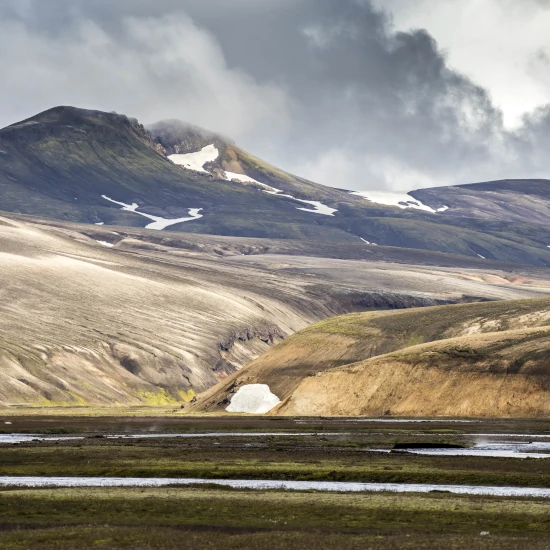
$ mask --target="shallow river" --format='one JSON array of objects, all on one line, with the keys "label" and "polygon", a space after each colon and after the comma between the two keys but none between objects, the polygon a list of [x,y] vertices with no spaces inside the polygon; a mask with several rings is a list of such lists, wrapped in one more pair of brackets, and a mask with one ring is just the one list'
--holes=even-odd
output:
[{"label": "shallow river", "polygon": [[[257,437],[303,437],[323,435],[324,436],[333,436],[350,435],[341,432],[329,433],[303,433],[267,432],[263,433],[253,432],[211,432],[209,433],[165,433],[113,434],[107,434],[103,437],[110,439],[147,439],[170,438],[215,438],[248,437],[252,438]],[[86,436],[50,436],[27,434],[0,434],[0,443],[15,444],[36,441],[56,441],[83,440]]]},{"label": "shallow river", "polygon": [[550,498],[550,489],[546,488],[471,486],[422,484],[363,483],[345,482],[285,481],[265,480],[210,480],[187,478],[122,478],[100,477],[11,477],[5,476],[0,478],[0,486],[7,487],[17,486],[38,488],[43,487],[159,487],[171,485],[201,485],[212,484],[233,488],[258,490],[275,489],[302,491],[312,490],[330,492],[380,492],[413,493],[448,492],[458,494]]}]

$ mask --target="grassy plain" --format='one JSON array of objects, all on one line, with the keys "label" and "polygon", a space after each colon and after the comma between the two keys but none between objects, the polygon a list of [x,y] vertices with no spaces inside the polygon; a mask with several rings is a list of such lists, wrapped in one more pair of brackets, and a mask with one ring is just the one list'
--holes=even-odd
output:
[{"label": "grassy plain", "polygon": [[[75,416],[20,415],[0,416],[3,432],[81,436],[75,440],[0,444],[0,476],[35,476],[195,477],[212,480],[212,485],[156,488],[93,488],[25,489],[10,487],[0,489],[0,548],[13,549],[133,548],[266,549],[424,549],[431,548],[504,550],[529,547],[534,550],[550,547],[548,500],[457,495],[441,492],[418,494],[367,493],[363,494],[237,490],[215,486],[216,479],[228,478],[239,479],[320,480],[550,487],[550,460],[523,460],[504,458],[421,456],[373,451],[390,449],[397,443],[422,441],[470,445],[485,433],[550,435],[550,420],[502,420],[459,423],[440,421],[433,423],[386,423],[341,419],[171,415],[167,409],[155,409],[156,413],[166,412],[168,416],[149,417],[139,408],[134,416],[107,416],[83,409]],[[177,438],[170,433],[241,433],[237,436]],[[109,438],[114,434],[137,435],[135,439]],[[159,439],[145,437],[156,432],[168,435]]]},{"label": "grassy plain", "polygon": [[310,548],[520,548],[528,546],[535,549],[548,547],[550,522],[545,501],[454,496],[439,494],[419,496],[415,495],[369,494],[364,495],[242,491],[222,490],[214,488],[109,489],[11,490],[0,492],[0,545],[5,548]]},{"label": "grassy plain", "polygon": [[278,437],[179,439],[136,439],[118,440],[91,436],[84,440],[44,443],[29,443],[0,448],[0,476],[84,476],[200,478],[207,479],[267,479],[280,480],[421,483],[550,487],[550,460],[497,458],[424,456],[395,453],[370,452],[372,448],[389,449],[397,442],[412,441],[464,443],[463,439],[451,435],[419,437],[385,435],[368,437],[368,444],[363,436]]}]

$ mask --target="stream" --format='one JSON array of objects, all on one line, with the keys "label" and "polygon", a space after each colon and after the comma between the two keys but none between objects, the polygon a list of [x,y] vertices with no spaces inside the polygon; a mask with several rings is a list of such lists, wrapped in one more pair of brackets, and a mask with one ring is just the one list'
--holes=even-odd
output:
[{"label": "stream", "polygon": [[423,484],[365,483],[349,482],[293,481],[261,480],[232,480],[224,479],[212,480],[189,478],[126,478],[104,477],[21,477],[1,476],[0,481],[0,487],[50,488],[55,487],[159,487],[177,485],[214,485],[239,489],[264,490],[320,491],[327,492],[379,492],[412,493],[447,492],[455,494],[522,497],[550,498],[550,488],[475,486]]}]

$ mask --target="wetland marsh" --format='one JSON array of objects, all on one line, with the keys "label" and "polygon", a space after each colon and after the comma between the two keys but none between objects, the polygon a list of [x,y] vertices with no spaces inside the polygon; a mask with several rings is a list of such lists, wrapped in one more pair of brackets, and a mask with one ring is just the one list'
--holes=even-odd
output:
[{"label": "wetland marsh", "polygon": [[[550,441],[550,421],[516,420],[410,422],[405,419],[295,419],[289,418],[192,416],[168,414],[157,416],[86,416],[83,410],[81,416],[13,415],[3,421],[0,439],[0,546],[4,548],[261,548],[407,548],[546,548],[550,547],[548,501],[540,495],[550,491],[550,459],[414,454],[418,446],[472,449],[481,442],[506,442],[523,447],[532,443],[543,449]],[[132,484],[132,478],[146,484],[147,477],[164,484],[186,477],[188,485],[148,487],[17,487],[16,478],[32,478],[64,478],[66,483],[79,484],[83,478],[107,478],[107,483]],[[467,486],[498,489],[501,494],[452,494],[449,490],[467,490]],[[428,484],[414,492],[396,494],[385,490],[396,485]],[[345,492],[358,483],[381,484],[376,492]],[[507,487],[525,490],[532,496],[503,496]],[[337,492],[316,491],[328,482],[339,483]]]}]

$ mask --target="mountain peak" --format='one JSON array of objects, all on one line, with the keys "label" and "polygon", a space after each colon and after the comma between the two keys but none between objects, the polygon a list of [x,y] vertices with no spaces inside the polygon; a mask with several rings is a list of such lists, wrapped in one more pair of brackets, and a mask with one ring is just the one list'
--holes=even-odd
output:
[{"label": "mountain peak", "polygon": [[214,145],[219,148],[223,148],[236,145],[233,140],[219,134],[180,120],[174,119],[160,121],[151,125],[146,128],[152,140],[162,146],[168,155],[174,154],[191,153],[199,150],[208,145]]},{"label": "mountain peak", "polygon": [[15,128],[19,128],[26,125],[40,123],[79,124],[85,121],[92,121],[115,124],[129,124],[135,128],[141,127],[138,120],[119,113],[79,108],[71,106],[57,106],[37,114],[29,118],[11,125],[4,129]]}]

